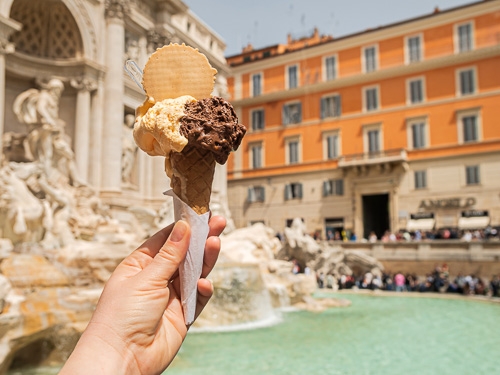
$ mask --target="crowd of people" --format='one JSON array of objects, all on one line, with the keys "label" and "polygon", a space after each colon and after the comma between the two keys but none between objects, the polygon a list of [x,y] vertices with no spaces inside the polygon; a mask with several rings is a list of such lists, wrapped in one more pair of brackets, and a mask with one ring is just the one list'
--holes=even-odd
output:
[{"label": "crowd of people", "polygon": [[420,277],[413,273],[395,272],[397,273],[386,272],[381,275],[375,275],[370,272],[360,275],[341,275],[337,280],[331,275],[325,275],[320,273],[317,275],[318,287],[333,289],[336,284],[339,290],[356,288],[357,289],[380,290],[399,292],[418,292],[453,293],[465,295],[476,295],[496,297],[500,297],[500,275],[494,274],[489,281],[474,274],[469,274],[465,275],[460,273],[454,277],[450,277],[448,266],[444,264],[441,266],[437,266],[432,272]]},{"label": "crowd of people", "polygon": [[[402,230],[396,233],[387,230],[383,234],[378,236],[373,230],[366,238],[360,238],[353,232],[342,230],[328,230],[326,236],[328,241],[376,242],[379,241],[386,242],[409,241],[436,240],[460,240],[464,241],[487,240],[500,240],[500,229],[489,226],[483,229],[464,230],[453,228],[434,229],[429,231],[424,231],[418,230],[412,231]],[[322,240],[321,232],[317,231],[312,234],[313,239]]]}]

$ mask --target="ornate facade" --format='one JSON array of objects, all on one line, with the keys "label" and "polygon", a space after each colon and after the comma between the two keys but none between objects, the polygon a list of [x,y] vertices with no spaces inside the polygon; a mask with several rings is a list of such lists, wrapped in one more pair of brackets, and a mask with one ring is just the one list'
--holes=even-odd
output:
[{"label": "ornate facade", "polygon": [[[206,55],[210,62],[218,71],[215,94],[223,96],[226,92],[226,78],[228,71],[223,54],[225,43],[180,0],[0,0],[0,133],[9,135],[29,132],[29,125],[20,121],[13,108],[14,103],[20,94],[31,89],[41,90],[43,85],[53,79],[59,80],[64,86],[59,102],[59,117],[65,123],[64,133],[69,137],[77,172],[81,181],[96,190],[100,197],[113,207],[125,207],[127,202],[152,207],[158,206],[164,199],[161,193],[169,188],[169,182],[163,171],[163,159],[147,157],[143,152],[125,152],[124,148],[131,146],[122,139],[129,136],[125,120],[145,98],[143,92],[124,71],[125,60],[133,60],[142,68],[150,54],[158,47],[171,42],[184,43],[197,48]],[[215,202],[227,206],[219,198],[225,195],[225,168],[216,171]]]}]

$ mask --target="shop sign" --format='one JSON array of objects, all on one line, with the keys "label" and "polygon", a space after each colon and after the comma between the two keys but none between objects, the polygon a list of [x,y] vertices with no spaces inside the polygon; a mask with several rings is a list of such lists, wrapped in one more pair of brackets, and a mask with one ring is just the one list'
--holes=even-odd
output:
[{"label": "shop sign", "polygon": [[476,204],[476,199],[472,197],[467,198],[459,198],[433,199],[426,199],[421,201],[419,207],[421,209],[445,209],[464,208],[468,208]]},{"label": "shop sign", "polygon": [[489,214],[487,210],[469,210],[465,211],[462,211],[461,216],[464,217],[485,217],[489,216]]},{"label": "shop sign", "polygon": [[430,212],[417,212],[419,213],[410,214],[410,218],[413,220],[426,219],[433,219],[434,217],[434,213]]}]

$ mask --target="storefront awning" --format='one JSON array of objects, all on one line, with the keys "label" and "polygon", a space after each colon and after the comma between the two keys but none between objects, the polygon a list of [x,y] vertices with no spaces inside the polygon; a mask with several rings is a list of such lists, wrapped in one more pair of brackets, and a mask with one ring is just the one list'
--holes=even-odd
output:
[{"label": "storefront awning", "polygon": [[460,217],[459,220],[458,225],[459,229],[483,229],[487,227],[489,225],[490,221],[490,217],[488,216],[479,216],[477,217]]},{"label": "storefront awning", "polygon": [[427,218],[425,219],[412,219],[408,221],[406,229],[411,232],[414,231],[418,230],[423,231],[429,231],[433,229],[435,224],[435,219],[433,218]]}]

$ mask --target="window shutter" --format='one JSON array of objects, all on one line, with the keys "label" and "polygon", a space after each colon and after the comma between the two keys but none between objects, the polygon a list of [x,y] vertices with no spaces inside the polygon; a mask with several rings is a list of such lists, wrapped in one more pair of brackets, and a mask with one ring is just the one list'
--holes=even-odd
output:
[{"label": "window shutter", "polygon": [[255,201],[255,194],[254,189],[253,187],[249,187],[248,190],[248,198],[247,198],[249,203],[251,203]]},{"label": "window shutter", "polygon": [[298,184],[296,185],[297,187],[297,196],[298,198],[302,198],[303,194],[302,193],[302,184]]},{"label": "window shutter", "polygon": [[289,184],[285,185],[285,192],[284,190],[285,196],[285,200],[290,200],[291,196],[291,186],[292,185]]},{"label": "window shutter", "polygon": [[341,117],[341,96],[339,95],[338,94],[335,98],[335,116]]},{"label": "window shutter", "polygon": [[339,179],[334,182],[336,183],[335,190],[335,194],[340,196],[343,195],[344,195],[344,183],[343,179]]},{"label": "window shutter", "polygon": [[282,116],[282,121],[284,125],[286,125],[290,123],[289,118],[289,106],[287,105],[283,105]]},{"label": "window shutter", "polygon": [[323,181],[323,196],[325,197],[329,195],[330,193],[331,195],[330,190],[330,185],[329,181]]},{"label": "window shutter", "polygon": [[326,116],[326,107],[327,109],[326,102],[326,98],[321,98],[320,104],[321,110],[321,119],[324,119]]}]

